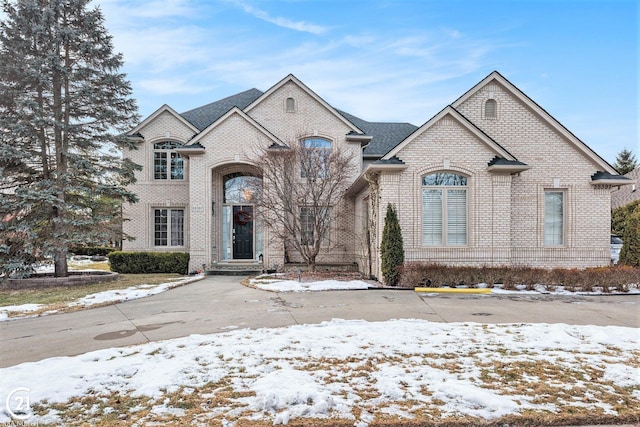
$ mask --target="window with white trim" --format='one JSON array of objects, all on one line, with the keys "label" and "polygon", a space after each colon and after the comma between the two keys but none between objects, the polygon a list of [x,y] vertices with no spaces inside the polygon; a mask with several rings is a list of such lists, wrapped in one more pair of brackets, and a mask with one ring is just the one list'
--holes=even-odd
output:
[{"label": "window with white trim", "polygon": [[332,143],[328,140],[315,137],[317,138],[307,138],[301,141],[302,154],[301,155],[301,172],[300,177],[303,178],[314,177],[321,178],[327,176],[329,167]]},{"label": "window with white trim", "polygon": [[154,246],[184,246],[184,209],[173,209],[159,208],[154,210]]},{"label": "window with white trim", "polygon": [[565,195],[564,191],[556,191],[546,190],[544,194],[544,201],[545,205],[544,216],[544,246],[562,246],[564,243],[564,220],[565,202],[564,204]]},{"label": "window with white trim", "polygon": [[159,180],[180,180],[184,179],[184,161],[180,154],[173,150],[184,145],[175,141],[166,141],[164,142],[155,143],[153,148],[154,170],[154,179]]},{"label": "window with white trim", "polygon": [[439,172],[431,174],[422,177],[422,245],[427,246],[463,246],[467,244],[467,177],[462,175],[448,172]]}]

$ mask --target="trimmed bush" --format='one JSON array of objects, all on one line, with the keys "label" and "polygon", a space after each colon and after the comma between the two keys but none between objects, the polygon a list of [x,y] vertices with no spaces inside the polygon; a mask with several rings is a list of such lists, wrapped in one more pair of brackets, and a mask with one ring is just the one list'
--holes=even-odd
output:
[{"label": "trimmed bush", "polygon": [[75,246],[70,248],[69,247],[69,252],[75,255],[92,256],[108,256],[111,252],[115,252],[117,250],[111,247],[95,246]]},{"label": "trimmed bush", "polygon": [[425,287],[453,287],[463,285],[469,287],[475,287],[482,282],[490,287],[500,283],[504,289],[515,289],[519,287],[529,290],[535,290],[538,285],[542,285],[548,290],[553,290],[557,286],[562,286],[569,291],[593,292],[600,289],[604,292],[609,292],[614,289],[620,292],[627,292],[631,285],[640,286],[640,268],[627,266],[604,267],[583,269],[566,269],[560,268],[547,270],[539,268],[523,267],[471,267],[447,266],[440,264],[434,264],[414,262],[404,264],[400,269],[400,277],[399,286],[404,288]]},{"label": "trimmed bush", "polygon": [[188,274],[189,254],[180,252],[128,252],[114,251],[109,254],[110,270],[123,274],[138,274],[161,273],[175,273],[184,275]]}]

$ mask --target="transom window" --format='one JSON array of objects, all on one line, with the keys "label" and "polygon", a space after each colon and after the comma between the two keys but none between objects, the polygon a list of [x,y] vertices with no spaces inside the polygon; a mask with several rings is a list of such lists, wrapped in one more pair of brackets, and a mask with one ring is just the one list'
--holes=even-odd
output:
[{"label": "transom window", "polygon": [[184,209],[154,209],[154,246],[184,246]]},{"label": "transom window", "polygon": [[165,179],[176,180],[180,180],[184,179],[184,161],[180,154],[174,151],[176,148],[184,146],[180,143],[175,141],[158,142],[154,144],[154,179],[161,180]]},{"label": "transom window", "polygon": [[226,204],[255,204],[259,202],[262,192],[262,178],[255,176],[242,173],[232,173],[234,174],[225,175],[223,179],[224,185],[223,202]]},{"label": "transom window", "polygon": [[307,138],[301,141],[301,146],[302,150],[301,157],[301,178],[316,177],[321,178],[327,175],[331,151],[331,141],[320,138]]},{"label": "transom window", "polygon": [[459,174],[443,172],[426,175],[422,179],[422,245],[427,246],[462,246],[467,244],[467,177]]}]

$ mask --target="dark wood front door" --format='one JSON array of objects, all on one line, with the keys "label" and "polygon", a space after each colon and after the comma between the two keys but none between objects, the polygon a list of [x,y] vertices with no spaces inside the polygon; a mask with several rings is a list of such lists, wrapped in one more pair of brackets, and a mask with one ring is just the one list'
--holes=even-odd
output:
[{"label": "dark wood front door", "polygon": [[254,259],[253,248],[253,232],[254,228],[253,211],[253,206],[247,206],[233,205],[233,259]]}]

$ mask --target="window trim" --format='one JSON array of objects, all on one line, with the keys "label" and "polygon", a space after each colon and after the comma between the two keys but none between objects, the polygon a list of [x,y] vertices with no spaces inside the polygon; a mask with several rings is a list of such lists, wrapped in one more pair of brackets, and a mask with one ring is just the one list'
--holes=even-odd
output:
[{"label": "window trim", "polygon": [[[421,232],[420,239],[422,247],[467,247],[469,244],[469,176],[457,171],[448,171],[444,170],[430,172],[420,176],[420,180]],[[439,243],[427,243],[425,237],[425,198],[426,192],[439,192],[440,202],[440,225],[440,239]],[[449,211],[451,203],[456,201],[449,198],[452,191],[464,191],[464,243],[450,243],[451,237],[452,236]],[[427,178],[432,176],[447,182],[429,184],[424,182]],[[455,182],[460,179],[460,183]]]},{"label": "window trim", "polygon": [[[186,177],[186,163],[185,158],[180,155],[175,149],[184,146],[181,142],[174,140],[167,140],[153,143],[152,150],[152,177],[154,181],[176,182],[185,181]],[[181,170],[182,174],[178,177],[174,177],[174,171]],[[163,174],[165,177],[158,177],[159,174]],[[158,161],[161,162],[158,170]]]},{"label": "window trim", "polygon": [[[567,190],[562,188],[545,188],[543,191],[543,207],[542,242],[544,247],[551,248],[566,247],[567,217]],[[549,236],[553,241],[547,244],[547,228],[548,224],[547,201],[547,195],[553,193],[560,194],[562,198],[561,207],[560,236],[560,243],[554,242],[556,235]]]},{"label": "window trim", "polygon": [[[310,136],[301,138],[300,143],[303,149],[307,149],[314,150],[320,157],[320,153],[322,153],[322,156],[331,156],[332,150],[333,152],[334,143],[331,139],[319,136]],[[315,177],[307,177],[304,168],[300,167],[300,171],[299,178],[304,179],[322,178],[323,174],[321,170],[318,170],[319,174]],[[328,145],[328,147],[324,146],[318,147],[310,146],[309,148],[306,144],[313,141],[316,142],[320,142]],[[301,164],[303,159],[300,159]]]},{"label": "window trim", "polygon": [[[186,235],[185,231],[186,215],[186,209],[183,207],[152,207],[152,214],[153,219],[152,223],[153,229],[152,231],[153,247],[162,248],[182,248],[186,246],[185,243]],[[165,223],[158,224],[157,220],[159,217],[157,212],[166,211]],[[175,218],[176,221],[179,221],[179,229],[174,229],[174,218],[173,212],[182,212],[181,217]],[[158,237],[158,233],[164,233],[164,237]],[[162,227],[164,224],[164,230],[158,228],[158,226]],[[181,244],[174,244],[174,240],[176,243],[180,242]],[[160,243],[163,241],[167,242],[164,244]],[[174,233],[178,235],[174,237]]]}]

